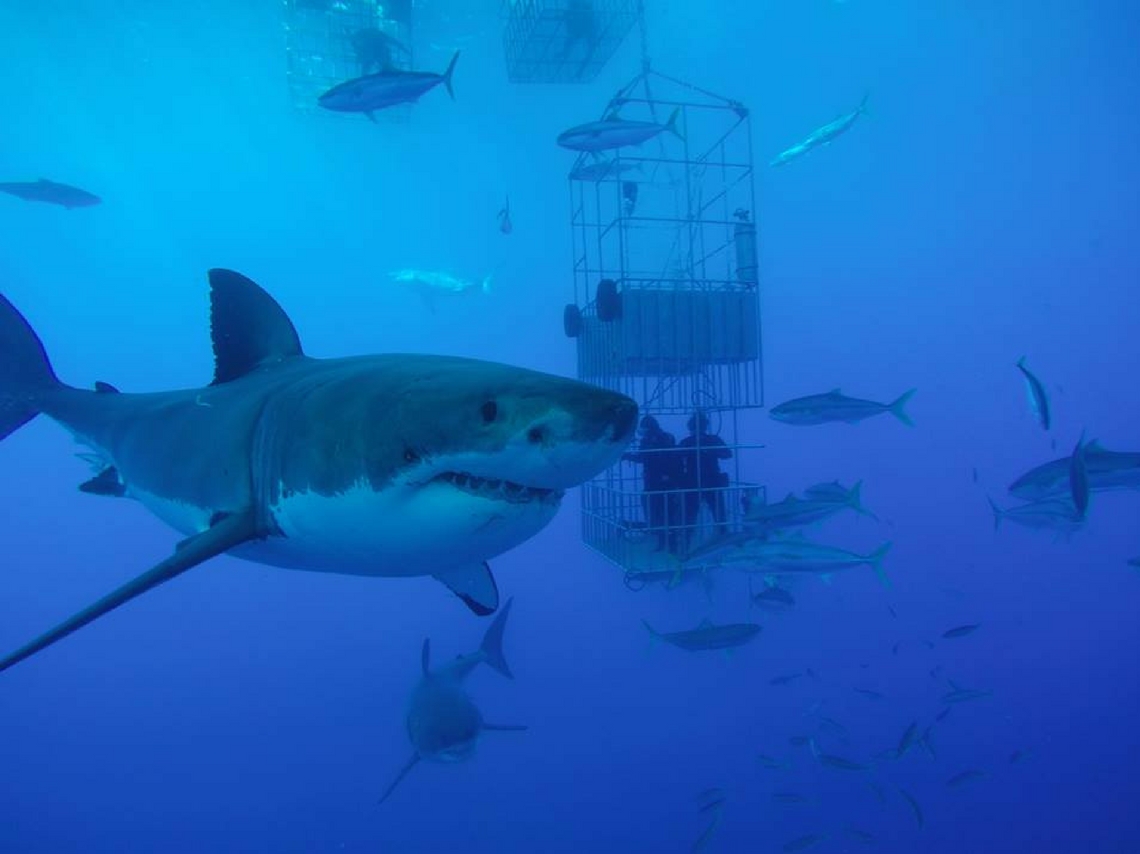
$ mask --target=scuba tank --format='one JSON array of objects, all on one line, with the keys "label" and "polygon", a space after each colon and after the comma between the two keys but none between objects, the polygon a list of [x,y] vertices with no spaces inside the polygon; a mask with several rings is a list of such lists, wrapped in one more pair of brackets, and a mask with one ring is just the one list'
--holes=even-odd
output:
[{"label": "scuba tank", "polygon": [[737,280],[748,285],[756,285],[758,281],[757,236],[755,223],[751,221],[749,212],[741,207],[734,212],[737,222],[734,227],[734,240],[736,260],[736,276]]}]

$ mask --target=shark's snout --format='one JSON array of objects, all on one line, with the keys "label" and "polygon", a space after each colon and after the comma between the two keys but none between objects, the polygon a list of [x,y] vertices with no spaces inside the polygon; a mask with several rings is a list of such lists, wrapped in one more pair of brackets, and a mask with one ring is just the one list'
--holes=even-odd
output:
[{"label": "shark's snout", "polygon": [[627,396],[610,391],[592,390],[592,394],[578,406],[574,412],[579,439],[625,444],[632,438],[638,418],[638,407],[636,402]]},{"label": "shark's snout", "polygon": [[633,400],[623,395],[615,395],[615,400],[609,404],[609,419],[612,426],[612,441],[624,443],[629,441],[632,437],[637,420],[638,412],[638,404]]}]

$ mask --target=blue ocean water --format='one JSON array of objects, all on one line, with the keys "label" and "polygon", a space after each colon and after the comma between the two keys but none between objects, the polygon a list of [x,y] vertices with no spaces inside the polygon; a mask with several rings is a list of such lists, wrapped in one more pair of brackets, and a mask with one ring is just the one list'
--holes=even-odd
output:
[{"label": "blue ocean water", "polygon": [[[526,733],[486,733],[473,760],[450,767],[421,762],[382,808],[374,803],[410,754],[403,719],[425,635],[441,657],[475,650],[485,627],[436,582],[296,573],[219,557],[0,676],[0,852],[689,851],[717,816],[704,851],[774,851],[814,834],[813,852],[1140,852],[1136,781],[1140,576],[1126,561],[1140,556],[1136,492],[1096,493],[1086,528],[1068,539],[993,522],[986,495],[1006,504],[1005,485],[1033,465],[1068,454],[1083,430],[1114,450],[1136,451],[1140,208],[1140,13],[1132,4],[646,0],[647,47],[655,68],[745,103],[752,112],[759,206],[765,388],[769,404],[834,388],[881,401],[914,387],[913,430],[888,417],[802,429],[755,417],[745,438],[765,445],[746,472],[777,498],[821,480],[863,481],[863,499],[882,521],[841,516],[818,530],[820,539],[864,552],[890,539],[887,589],[865,568],[799,584],[790,615],[749,610],[745,577],[726,573],[707,598],[699,586],[629,592],[618,570],[580,543],[576,493],[542,534],[492,562],[503,593],[516,599],[504,642],[514,681],[482,668],[468,685],[489,721],[530,725]],[[266,286],[292,316],[308,353],[428,352],[472,356],[573,376],[575,346],[561,334],[561,308],[572,296],[566,176],[573,157],[552,142],[564,128],[592,119],[641,66],[636,31],[588,86],[507,83],[497,3],[418,3],[417,64],[439,70],[459,46],[454,102],[433,90],[403,122],[346,119],[293,110],[287,93],[281,3],[67,2],[0,5],[0,182],[49,177],[98,192],[102,206],[74,211],[0,195],[0,288],[38,330],[59,376],[79,387],[106,380],[128,392],[200,386],[211,374],[205,270],[230,266]],[[178,537],[138,504],[78,493],[89,472],[67,433],[44,417],[3,442],[0,648],[14,648],[169,553]],[[789,738],[816,735],[821,749],[864,762],[896,746],[909,723],[932,724],[951,680],[993,696],[957,705],[933,730],[934,759],[921,749],[862,773],[827,768]],[[730,657],[650,644],[641,619],[668,630],[705,619],[762,622],[762,636]],[[489,293],[430,308],[387,280],[399,267],[446,268],[495,282]],[[870,114],[832,145],[777,170],[761,165],[869,93]],[[1014,364],[1023,355],[1047,385],[1055,413],[1050,432],[1035,423]],[[509,193],[514,232],[501,235],[495,215]],[[722,788],[725,804],[702,814],[698,793]],[[973,622],[981,627],[965,638],[942,639],[944,630]],[[950,777],[975,768],[986,778],[949,788]],[[816,674],[776,687],[770,679],[810,668]],[[802,794],[805,804],[776,803],[774,792]],[[790,766],[777,771],[757,762],[761,752]]]}]

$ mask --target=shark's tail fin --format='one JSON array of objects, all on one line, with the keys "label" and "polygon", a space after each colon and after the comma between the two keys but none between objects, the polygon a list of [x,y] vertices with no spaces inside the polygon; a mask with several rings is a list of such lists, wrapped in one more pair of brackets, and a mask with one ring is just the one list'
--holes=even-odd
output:
[{"label": "shark's tail fin", "polygon": [[0,439],[5,438],[39,413],[38,395],[59,385],[41,342],[24,317],[6,298],[0,295]]},{"label": "shark's tail fin", "polygon": [[488,665],[507,678],[514,678],[502,650],[502,640],[506,622],[514,598],[510,598],[503,606],[485,633],[480,649],[484,660]]},{"label": "shark's tail fin", "polygon": [[685,140],[684,134],[679,128],[677,123],[680,116],[680,107],[676,107],[669,117],[664,127],[665,130],[671,133],[683,141]]}]

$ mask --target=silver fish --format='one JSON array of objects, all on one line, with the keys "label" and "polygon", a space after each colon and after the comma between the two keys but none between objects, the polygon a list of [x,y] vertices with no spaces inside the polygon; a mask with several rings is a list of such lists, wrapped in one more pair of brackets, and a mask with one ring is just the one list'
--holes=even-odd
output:
[{"label": "silver fish", "polygon": [[559,135],[556,141],[559,146],[572,150],[594,152],[618,148],[642,143],[664,132],[668,132],[681,139],[685,138],[676,125],[681,111],[679,107],[674,110],[665,124],[643,121],[626,120],[613,117],[572,127]]},{"label": "silver fish", "polygon": [[823,394],[811,395],[787,401],[774,407],[769,414],[772,419],[792,425],[808,426],[834,422],[855,423],[876,415],[888,412],[908,426],[913,426],[913,422],[905,410],[906,405],[917,389],[909,390],[890,403],[884,403],[849,397],[837,388]]}]

